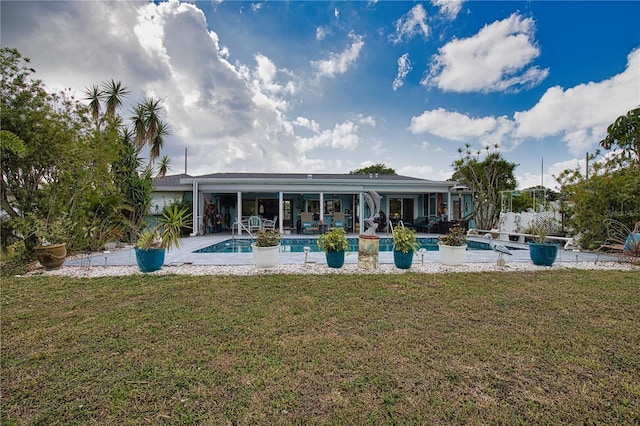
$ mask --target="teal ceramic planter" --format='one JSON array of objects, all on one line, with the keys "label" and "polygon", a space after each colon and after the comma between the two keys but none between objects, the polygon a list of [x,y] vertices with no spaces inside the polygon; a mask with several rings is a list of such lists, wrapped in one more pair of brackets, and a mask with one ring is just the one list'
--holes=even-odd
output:
[{"label": "teal ceramic planter", "polygon": [[141,272],[146,273],[155,271],[160,270],[164,262],[166,250],[153,248],[149,249],[144,249],[134,248],[136,254],[136,258],[138,266]]},{"label": "teal ceramic planter", "polygon": [[533,264],[541,266],[552,266],[556,259],[558,251],[558,245],[555,243],[541,243],[529,242],[529,253]]},{"label": "teal ceramic planter", "polygon": [[397,268],[402,269],[409,269],[412,264],[414,253],[414,251],[410,251],[406,253],[402,252],[403,251],[394,250],[394,263]]},{"label": "teal ceramic planter", "polygon": [[326,255],[327,265],[332,268],[340,268],[344,265],[345,255],[345,251],[331,251],[326,253]]}]

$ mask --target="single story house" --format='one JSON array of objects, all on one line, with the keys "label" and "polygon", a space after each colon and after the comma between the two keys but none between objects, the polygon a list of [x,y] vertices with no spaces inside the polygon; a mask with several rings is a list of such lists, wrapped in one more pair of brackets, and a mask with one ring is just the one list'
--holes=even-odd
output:
[{"label": "single story house", "polygon": [[[364,221],[376,212],[370,211],[365,194],[373,191],[381,197],[379,209],[387,220],[395,224],[401,220],[406,224],[415,224],[418,220],[444,223],[463,220],[471,216],[471,192],[454,181],[436,181],[398,175],[376,174],[225,173],[216,173],[197,176],[184,174],[155,178],[151,214],[160,214],[165,206],[176,200],[186,200],[192,203],[193,215],[193,236],[223,229],[228,230],[235,226],[241,231],[238,223],[250,216],[259,216],[265,219],[275,220],[277,229],[285,233],[300,229],[300,212],[312,212],[318,222],[331,226],[333,214],[337,212],[344,213],[346,230],[357,233],[364,229]],[[213,210],[216,215],[217,223],[207,217]]]}]

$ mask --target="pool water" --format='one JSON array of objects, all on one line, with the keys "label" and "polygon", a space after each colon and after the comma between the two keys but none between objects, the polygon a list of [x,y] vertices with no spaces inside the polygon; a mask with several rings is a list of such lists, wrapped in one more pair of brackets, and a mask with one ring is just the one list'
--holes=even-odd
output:
[{"label": "pool water", "polygon": [[[196,250],[192,253],[250,253],[253,240],[249,239],[230,239]],[[304,252],[304,247],[309,247],[311,252],[321,252],[317,245],[317,238],[284,238],[281,243],[281,252]],[[438,238],[432,237],[417,238],[420,248],[424,248],[428,251],[438,251]],[[380,237],[379,252],[389,252],[393,251],[393,239],[390,237]],[[491,250],[489,243],[470,241],[467,250]],[[348,238],[350,247],[350,251],[358,252],[358,238]]]}]

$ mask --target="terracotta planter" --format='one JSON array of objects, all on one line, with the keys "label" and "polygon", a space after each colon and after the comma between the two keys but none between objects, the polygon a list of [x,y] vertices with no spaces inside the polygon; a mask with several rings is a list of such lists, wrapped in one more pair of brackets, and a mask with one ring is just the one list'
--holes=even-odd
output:
[{"label": "terracotta planter", "polygon": [[254,244],[251,244],[254,260],[255,266],[259,268],[270,268],[276,265],[278,260],[278,254],[280,250],[281,245],[274,246],[268,247],[259,247]]},{"label": "terracotta planter", "polygon": [[440,258],[441,263],[451,266],[458,266],[462,264],[464,260],[465,252],[467,248],[467,245],[459,246],[453,246],[445,245],[440,242],[439,244],[438,242]]},{"label": "terracotta planter", "polygon": [[65,261],[67,252],[66,247],[66,242],[61,244],[54,244],[43,246],[37,246],[34,248],[36,253],[37,258],[40,264],[45,267],[46,270],[52,270],[59,269]]},{"label": "terracotta planter", "polygon": [[373,235],[359,235],[358,256],[358,267],[362,269],[372,270],[377,268],[379,249],[379,243],[380,237]]}]

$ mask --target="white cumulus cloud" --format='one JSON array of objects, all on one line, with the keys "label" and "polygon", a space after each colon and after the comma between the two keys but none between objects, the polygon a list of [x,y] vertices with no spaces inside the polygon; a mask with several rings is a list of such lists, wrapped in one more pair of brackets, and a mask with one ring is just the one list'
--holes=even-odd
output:
[{"label": "white cumulus cloud", "polygon": [[360,54],[360,52],[364,45],[363,37],[352,32],[348,35],[352,42],[342,53],[330,53],[328,58],[321,60],[312,62],[312,65],[316,68],[318,76],[334,77],[337,75],[346,73],[352,65],[354,65]]},{"label": "white cumulus cloud", "polygon": [[393,82],[392,86],[394,91],[403,86],[405,79],[408,74],[412,69],[411,61],[410,61],[408,52],[399,57],[397,62],[398,64],[398,70],[397,75]]},{"label": "white cumulus cloud", "polygon": [[440,13],[446,17],[446,18],[451,20],[455,19],[460,11],[465,0],[432,0],[431,3],[440,9]]},{"label": "white cumulus cloud", "polygon": [[402,42],[404,40],[409,40],[420,35],[425,39],[427,39],[430,33],[430,29],[427,23],[427,15],[425,9],[421,4],[417,4],[408,12],[395,22],[395,33],[390,36],[390,40],[395,44]]},{"label": "white cumulus cloud", "polygon": [[492,117],[472,118],[466,115],[453,111],[448,111],[442,108],[423,112],[421,115],[412,117],[409,129],[413,134],[427,133],[447,139],[455,141],[465,141],[471,138],[478,138],[491,132],[498,128],[498,120]]},{"label": "white cumulus cloud", "polygon": [[436,87],[444,91],[465,92],[515,91],[535,86],[547,77],[549,71],[529,64],[540,55],[540,50],[534,41],[535,24],[533,19],[523,17],[516,13],[505,19],[485,26],[475,36],[463,39],[455,39],[439,49],[432,59],[428,73],[421,83],[428,87]]},{"label": "white cumulus cloud", "polygon": [[311,120],[305,117],[298,116],[293,122],[293,124],[300,127],[310,130],[315,133],[318,133],[320,130],[319,124],[314,120]]},{"label": "white cumulus cloud", "polygon": [[343,123],[338,124],[332,129],[325,130],[318,134],[308,138],[298,137],[297,142],[298,147],[302,152],[306,152],[323,147],[327,147],[349,151],[353,151],[359,145],[360,139],[357,133],[359,127],[353,122],[348,120]]},{"label": "white cumulus cloud", "polygon": [[533,108],[526,111],[516,112],[514,116],[517,127],[515,134],[519,138],[540,138],[561,135],[573,154],[577,155],[583,152],[606,136],[606,127],[618,117],[638,105],[640,101],[639,71],[640,67],[640,47],[629,54],[627,60],[627,67],[622,73],[600,82],[590,82],[566,89],[556,86],[548,89]]},{"label": "white cumulus cloud", "polygon": [[325,39],[328,33],[328,31],[326,28],[322,27],[317,27],[316,30],[316,40],[320,41]]}]

